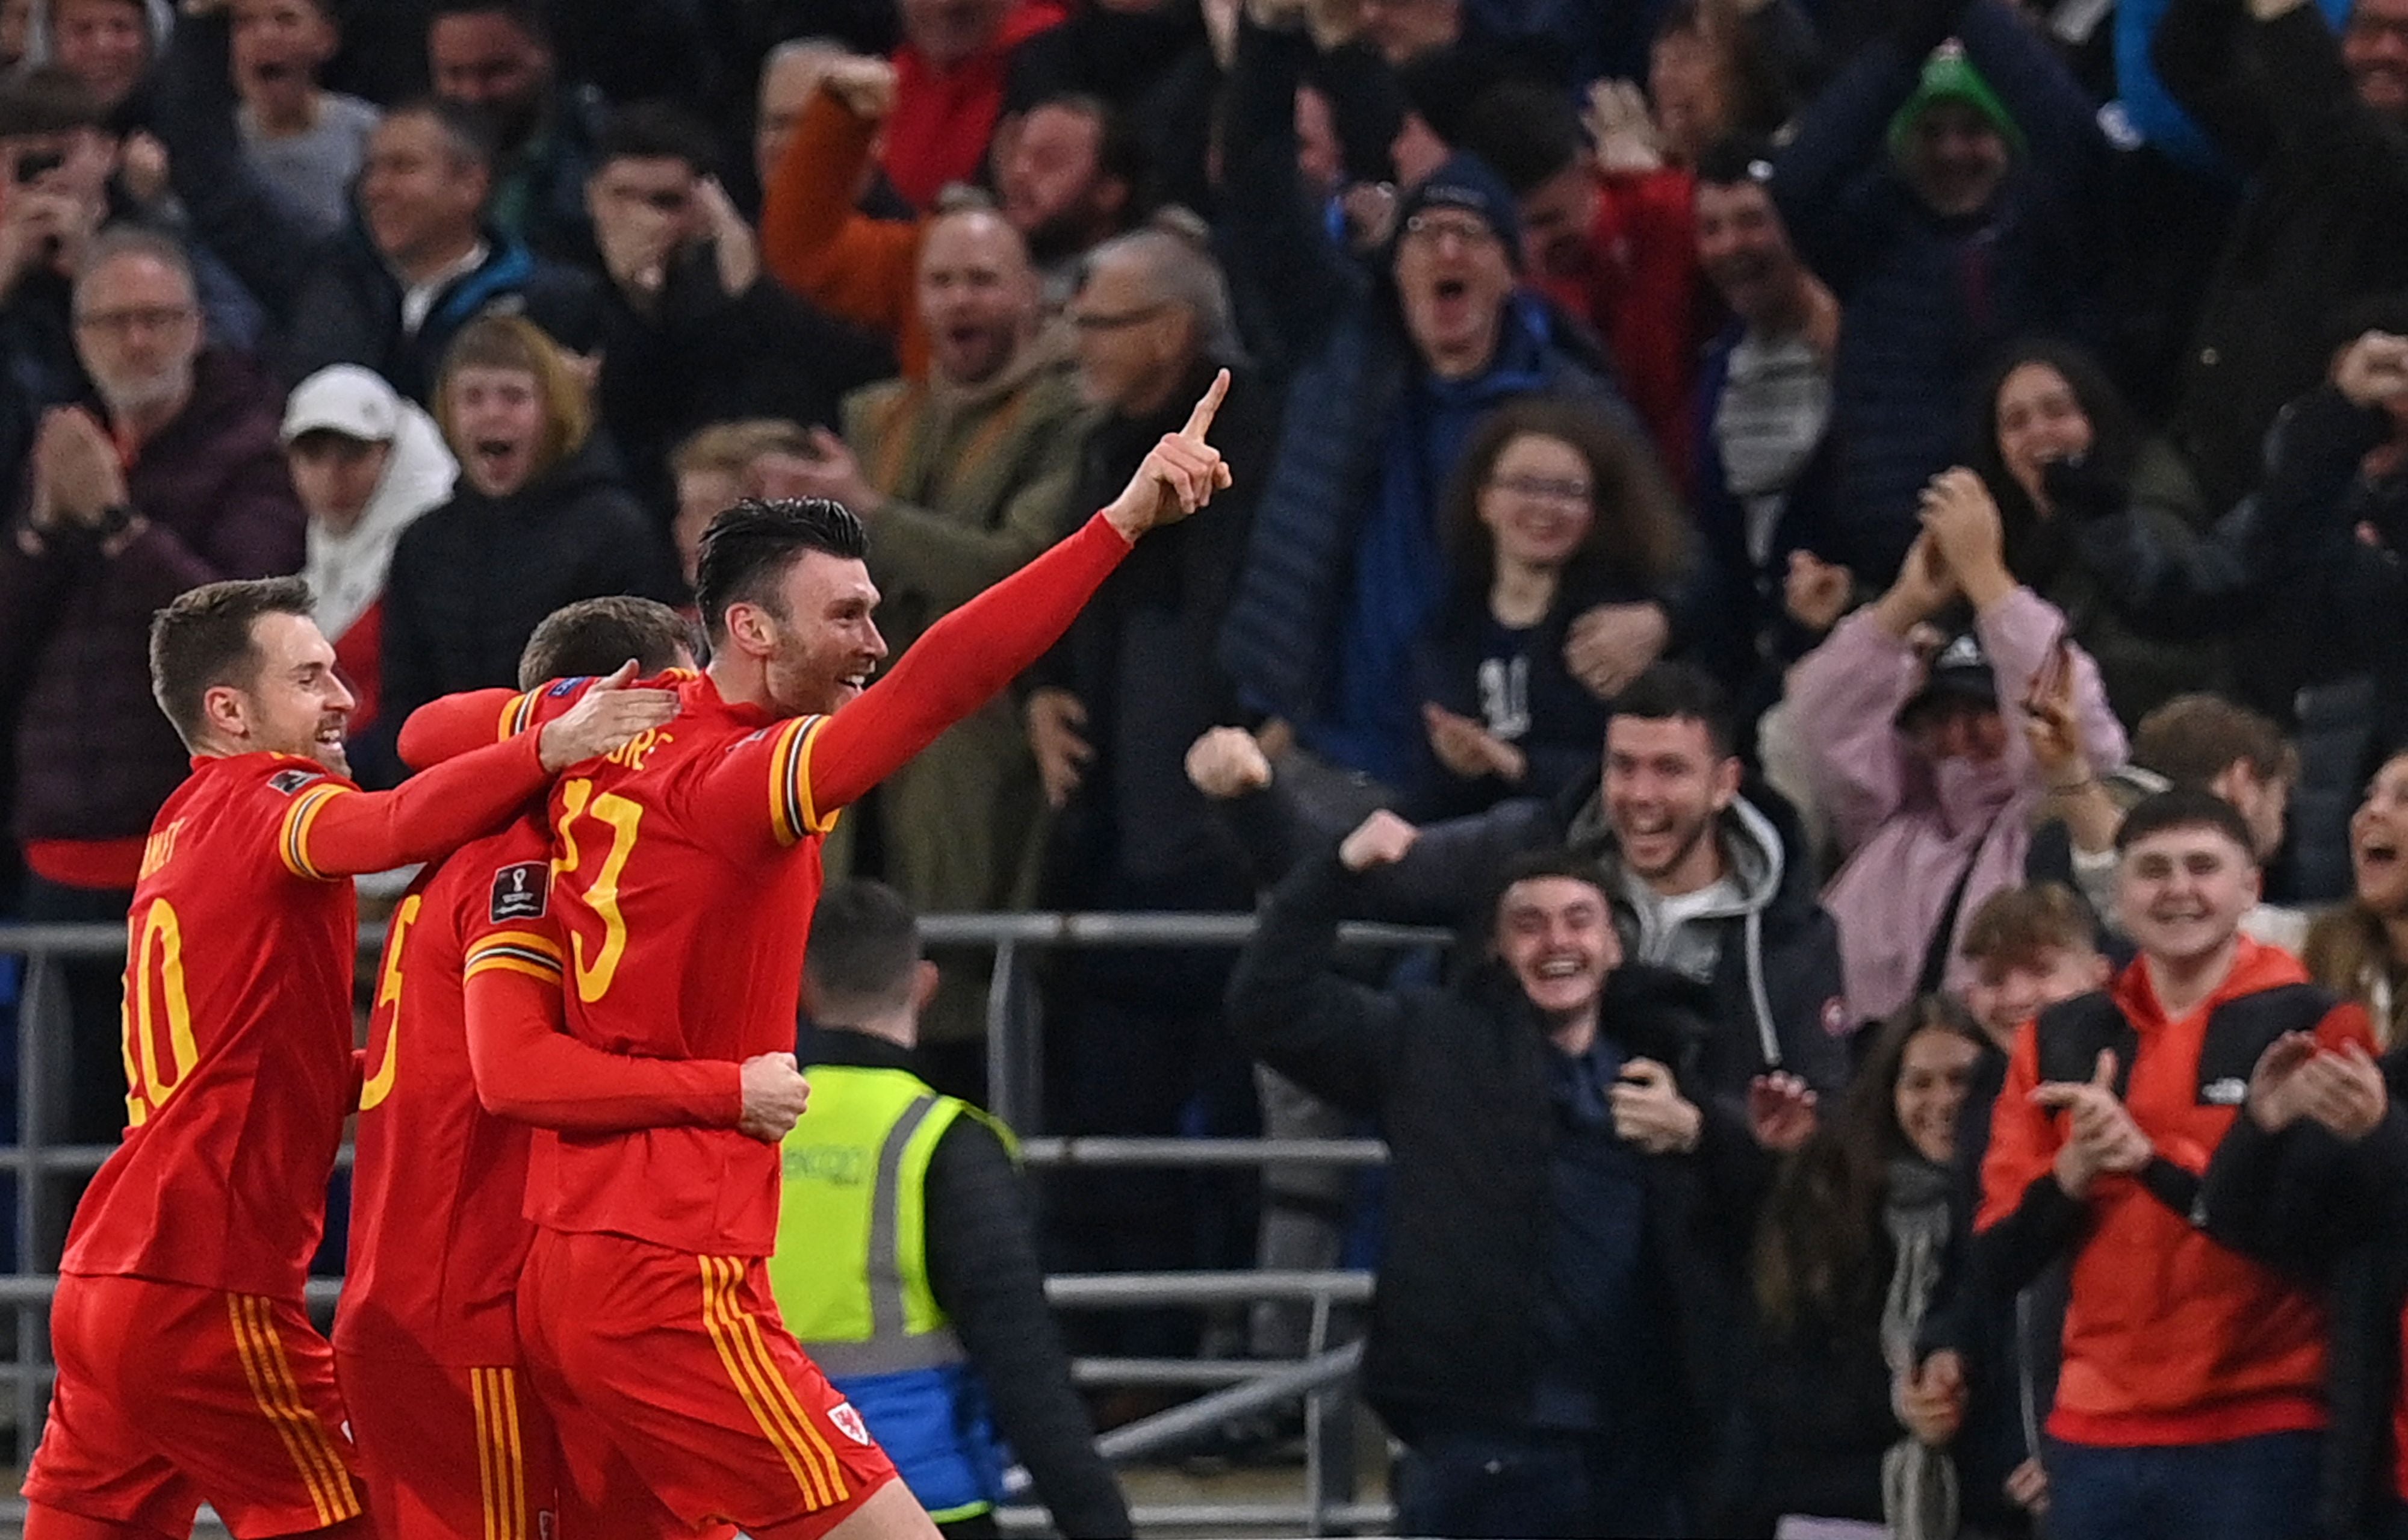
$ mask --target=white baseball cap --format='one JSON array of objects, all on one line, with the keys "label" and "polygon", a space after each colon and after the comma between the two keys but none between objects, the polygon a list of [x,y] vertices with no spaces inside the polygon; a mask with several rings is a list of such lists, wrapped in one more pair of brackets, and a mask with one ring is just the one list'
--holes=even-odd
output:
[{"label": "white baseball cap", "polygon": [[304,380],[290,396],[279,436],[286,445],[309,431],[333,431],[362,441],[390,441],[396,437],[402,410],[398,396],[381,377],[362,367],[339,363],[322,369]]}]

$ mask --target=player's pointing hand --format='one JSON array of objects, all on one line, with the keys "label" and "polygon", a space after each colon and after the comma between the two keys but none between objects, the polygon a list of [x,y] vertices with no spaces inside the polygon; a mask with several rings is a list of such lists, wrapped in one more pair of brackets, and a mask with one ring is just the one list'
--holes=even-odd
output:
[{"label": "player's pointing hand", "polygon": [[678,697],[670,690],[631,688],[638,666],[631,659],[612,674],[593,684],[574,707],[543,728],[538,750],[543,769],[555,773],[573,764],[615,751],[642,732],[666,725],[677,713]]},{"label": "player's pointing hand", "polygon": [[1122,494],[1103,511],[1106,518],[1132,543],[1151,528],[1177,522],[1205,507],[1215,493],[1231,485],[1230,471],[1217,450],[1207,441],[1207,434],[1228,390],[1231,378],[1227,369],[1221,369],[1179,432],[1165,435],[1145,458]]}]

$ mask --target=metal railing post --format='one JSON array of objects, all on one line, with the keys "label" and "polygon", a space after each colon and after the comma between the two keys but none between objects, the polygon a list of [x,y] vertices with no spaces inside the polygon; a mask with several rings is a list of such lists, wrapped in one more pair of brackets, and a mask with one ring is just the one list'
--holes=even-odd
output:
[{"label": "metal railing post", "polygon": [[[1208,1388],[1202,1398],[1107,1434],[1098,1447],[1120,1461],[1192,1443],[1238,1416],[1304,1402],[1307,1433],[1306,1500],[1300,1504],[1170,1504],[1137,1510],[1141,1527],[1267,1527],[1321,1534],[1388,1523],[1392,1508],[1354,1499],[1354,1377],[1363,1344],[1329,1346],[1334,1306],[1365,1303],[1372,1282],[1363,1272],[1240,1272],[1053,1276],[1046,1296],[1058,1308],[1116,1309],[1288,1300],[1312,1303],[1311,1351],[1303,1361],[1080,1360],[1079,1381]],[[0,1308],[14,1312],[19,1349],[13,1397],[24,1461],[46,1416],[50,1387],[48,1317],[55,1279],[58,1202],[51,1177],[94,1171],[114,1145],[55,1145],[72,1027],[64,967],[67,959],[122,960],[126,939],[122,926],[0,926],[0,951],[28,959],[18,1025],[20,1089],[16,1151],[0,1153],[0,1171],[14,1167],[21,1182],[15,1219],[22,1250],[17,1273],[0,1275]],[[1023,957],[1029,947],[1238,946],[1253,930],[1250,914],[932,914],[924,924],[931,943],[992,946],[995,959],[985,1005],[992,1110],[1014,1127],[1033,1130],[1041,1115],[1042,1039]],[[1348,1167],[1384,1163],[1387,1151],[1377,1140],[1038,1138],[1024,1146],[1030,1167],[1168,1165],[1200,1170],[1315,1162]],[[1437,933],[1350,924],[1341,934],[1351,944],[1400,945],[1429,942]],[[304,1293],[313,1311],[333,1304],[341,1280],[312,1277]],[[384,927],[366,926],[359,938],[363,955],[375,954]],[[1033,1512],[1017,1506],[1002,1513],[1010,1528],[1026,1528]],[[0,1525],[22,1515],[23,1505],[0,1497]],[[1010,1490],[1026,1491],[1026,1472],[1013,1471]],[[336,1160],[348,1166],[353,1150],[346,1143]],[[205,1509],[201,1532],[218,1533]]]},{"label": "metal railing post", "polygon": [[[50,1205],[45,1158],[52,1091],[54,1046],[64,1046],[72,1029],[64,971],[55,957],[38,952],[28,957],[18,1021],[18,1272],[49,1272],[54,1264],[48,1255]],[[25,1301],[15,1305],[17,1373],[14,1403],[21,1459],[29,1460],[46,1418],[48,1396],[43,1373],[50,1356],[46,1302]]]},{"label": "metal railing post", "polygon": [[1019,1130],[1030,1128],[1016,1079],[1019,1057],[1014,1053],[1015,1023],[1025,1015],[1012,1009],[1018,957],[1017,942],[1008,936],[997,943],[990,974],[986,1006],[987,1109],[1007,1127]]}]

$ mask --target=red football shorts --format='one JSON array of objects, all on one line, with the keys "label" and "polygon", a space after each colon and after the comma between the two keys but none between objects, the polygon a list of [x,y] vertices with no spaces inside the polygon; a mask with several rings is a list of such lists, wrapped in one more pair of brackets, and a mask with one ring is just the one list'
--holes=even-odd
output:
[{"label": "red football shorts", "polygon": [[363,1508],[330,1348],[298,1303],[133,1277],[62,1276],[50,1313],[57,1375],[47,1424],[22,1490],[31,1502],[91,1519],[137,1526],[168,1534],[187,1533],[206,1500],[242,1540],[319,1530],[357,1517]]},{"label": "red football shorts", "polygon": [[516,1366],[453,1367],[423,1360],[337,1351],[336,1363],[378,1533],[386,1540],[544,1540],[564,1530],[556,1523],[557,1451],[552,1420]]},{"label": "red football shorts", "polygon": [[811,1540],[839,1523],[896,1474],[853,1408],[827,1382],[782,1326],[759,1259],[701,1257],[609,1234],[564,1234],[538,1228],[517,1296],[519,1328],[530,1378],[553,1413],[563,1439],[563,1483],[582,1507],[610,1511],[612,1494],[638,1485],[695,1533],[729,1522],[754,1533],[774,1530],[780,1540]]}]

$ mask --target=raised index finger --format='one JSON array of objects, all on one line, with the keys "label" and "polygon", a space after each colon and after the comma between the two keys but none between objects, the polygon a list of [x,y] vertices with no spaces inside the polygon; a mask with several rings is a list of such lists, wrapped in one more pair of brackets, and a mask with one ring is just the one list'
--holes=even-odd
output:
[{"label": "raised index finger", "polygon": [[1202,443],[1230,386],[1231,375],[1226,367],[1217,372],[1214,380],[1202,398],[1197,402],[1181,431],[1181,437],[1196,442]]}]

